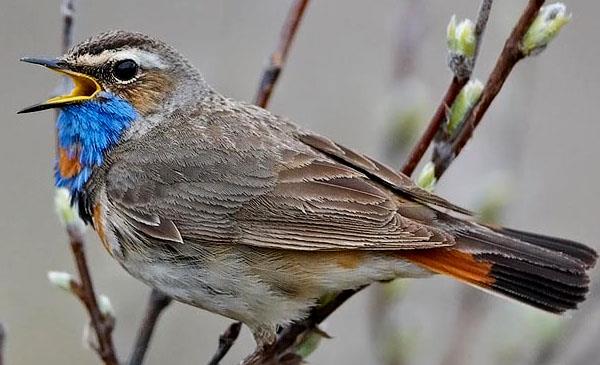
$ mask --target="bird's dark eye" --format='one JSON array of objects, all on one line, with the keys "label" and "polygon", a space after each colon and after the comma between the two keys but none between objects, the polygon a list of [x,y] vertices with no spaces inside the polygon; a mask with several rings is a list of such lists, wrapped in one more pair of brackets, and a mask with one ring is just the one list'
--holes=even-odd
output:
[{"label": "bird's dark eye", "polygon": [[116,78],[121,81],[128,81],[134,78],[138,71],[138,66],[136,62],[130,59],[128,59],[119,61],[115,64],[113,69],[113,73]]}]

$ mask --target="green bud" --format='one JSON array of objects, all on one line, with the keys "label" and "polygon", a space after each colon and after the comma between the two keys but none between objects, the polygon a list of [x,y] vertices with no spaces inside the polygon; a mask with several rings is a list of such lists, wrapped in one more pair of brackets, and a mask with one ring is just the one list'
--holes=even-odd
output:
[{"label": "green bud", "polygon": [[557,35],[565,24],[571,20],[571,14],[566,14],[566,6],[562,3],[554,3],[541,8],[536,18],[533,22],[524,36],[520,45],[521,51],[527,56],[536,55],[542,52],[547,46]]},{"label": "green bud", "polygon": [[417,185],[423,189],[429,191],[433,191],[435,187],[437,180],[435,176],[435,167],[432,162],[428,162],[423,168],[421,172],[416,181]]},{"label": "green bud", "polygon": [[47,274],[47,278],[52,285],[63,290],[71,292],[72,289],[73,277],[72,275],[66,272],[50,271]]},{"label": "green bud", "polygon": [[452,136],[456,130],[463,122],[466,119],[467,115],[480,98],[484,87],[480,80],[471,80],[464,86],[455,100],[450,109],[448,121],[446,129],[448,135]]},{"label": "green bud", "polygon": [[468,58],[474,58],[476,46],[475,25],[470,19],[465,19],[457,24],[456,19],[456,15],[453,15],[447,27],[447,42],[449,51],[451,54],[458,55]]}]

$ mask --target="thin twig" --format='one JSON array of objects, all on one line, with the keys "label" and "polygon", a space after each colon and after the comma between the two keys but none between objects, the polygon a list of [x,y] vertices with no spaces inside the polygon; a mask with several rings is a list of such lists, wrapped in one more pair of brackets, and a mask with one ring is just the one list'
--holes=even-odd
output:
[{"label": "thin twig", "polygon": [[481,41],[485,32],[493,4],[493,0],[482,0],[478,13],[478,16],[476,22],[474,35],[475,37],[475,49],[473,59],[473,67],[476,62],[478,57],[482,42]]},{"label": "thin twig", "polygon": [[241,322],[233,322],[227,329],[219,338],[218,345],[218,350],[213,356],[208,365],[218,365],[228,352],[235,342],[241,330],[242,324]]},{"label": "thin twig", "polygon": [[114,325],[114,319],[103,315],[99,307],[90,274],[84,250],[84,242],[81,228],[69,223],[67,226],[67,232],[69,236],[69,241],[79,276],[79,284],[77,290],[74,291],[84,305],[90,318],[91,325],[96,334],[98,342],[98,347],[97,352],[106,365],[118,365],[117,357],[115,351],[112,339],[112,332]]},{"label": "thin twig", "polygon": [[520,42],[534,20],[545,1],[543,0],[530,0],[516,25],[505,43],[504,47],[488,79],[478,102],[472,110],[468,118],[466,119],[452,144],[451,155],[444,157],[449,161],[443,161],[438,165],[436,162],[436,169],[435,173],[437,178],[441,177],[451,162],[459,155],[463,148],[472,136],[475,129],[478,126],[489,107],[499,92],[510,73],[516,64],[525,57],[520,48]]},{"label": "thin twig", "polygon": [[411,151],[407,160],[403,166],[401,171],[408,176],[412,175],[418,164],[431,144],[436,135],[443,124],[446,118],[447,111],[454,101],[463,87],[468,81],[468,79],[459,80],[457,77],[453,77],[451,82],[441,102],[435,112],[426,129],[415,146]]},{"label": "thin twig", "polygon": [[269,102],[274,86],[277,81],[286,62],[291,44],[297,31],[305,10],[310,0],[295,0],[290,9],[280,35],[280,39],[277,47],[270,57],[270,64],[265,69],[262,75],[257,94],[254,103],[259,106],[265,108]]},{"label": "thin twig", "polygon": [[468,62],[470,66],[458,68],[470,70],[464,77],[459,77],[454,75],[448,88],[442,100],[430,121],[427,128],[411,152],[401,171],[408,176],[412,175],[418,164],[431,144],[446,119],[447,111],[452,105],[463,87],[467,84],[470,78],[477,59],[493,3],[493,0],[483,0],[479,9],[475,29],[475,50],[473,58],[470,60],[463,59],[463,62]]},{"label": "thin twig", "polygon": [[[395,309],[403,299],[402,293],[404,289],[399,287],[399,282],[376,285],[371,292],[371,302],[369,308],[370,339],[380,364],[385,365],[405,365],[409,363],[410,353],[396,341],[406,331]],[[407,0],[398,17],[394,34],[397,39],[394,53],[393,66],[393,77],[395,88],[403,93],[409,93],[414,86],[413,82],[406,82],[414,75],[418,60],[418,55],[426,35],[426,26],[423,21],[426,5],[420,0]]]},{"label": "thin twig", "polygon": [[4,350],[6,334],[6,331],[1,322],[0,324],[0,365],[3,365],[4,363]]},{"label": "thin twig", "polygon": [[156,289],[152,289],[148,301],[145,314],[137,334],[136,338],[128,363],[130,365],[141,365],[143,362],[148,349],[150,341],[157,324],[157,322],[161,314],[164,310],[172,301],[171,297]]},{"label": "thin twig", "polygon": [[284,328],[280,333],[276,342],[269,346],[264,348],[258,353],[254,354],[243,362],[244,365],[277,364],[279,359],[285,355],[287,350],[295,344],[298,337],[303,333],[309,330],[315,329],[321,323],[342,304],[358,291],[362,290],[365,286],[353,290],[346,290],[341,292],[334,298],[323,305],[314,308],[309,317]]},{"label": "thin twig", "polygon": [[464,364],[468,358],[469,350],[472,345],[472,341],[477,334],[477,330],[485,318],[487,308],[485,304],[487,299],[486,294],[470,287],[463,287],[458,312],[455,316],[456,320],[456,324],[450,335],[446,352],[440,363],[442,365],[457,365]]},{"label": "thin twig", "polygon": [[[61,52],[64,54],[68,52],[73,43],[73,31],[75,8],[75,0],[62,0],[61,7],[62,26],[61,37]],[[70,78],[67,76],[63,76],[60,83],[58,93],[56,94],[61,94],[68,91],[70,83]],[[57,116],[59,112],[57,108]]]},{"label": "thin twig", "polygon": [[394,82],[398,83],[414,74],[417,62],[416,57],[420,46],[424,37],[426,26],[423,22],[423,15],[426,5],[420,0],[409,0],[404,6],[403,16],[397,21],[399,29],[395,32],[397,39],[393,55],[393,70],[392,74]]},{"label": "thin twig", "polygon": [[[263,108],[268,106],[274,87],[277,82],[286,63],[292,42],[297,32],[303,16],[310,0],[295,0],[292,4],[288,12],[287,16],[280,33],[280,38],[276,49],[272,54],[270,58],[270,63],[265,69],[262,74],[255,99],[254,104]],[[209,364],[212,365],[217,365],[227,353],[234,343],[238,336],[242,326],[242,322],[233,322],[219,338],[219,345],[217,351],[213,356]]]},{"label": "thin twig", "polygon": [[[523,36],[544,2],[543,0],[530,0],[509,38],[495,68],[490,77],[493,82],[489,81],[484,90],[485,97],[481,98],[467,122],[472,119],[478,123],[471,123],[468,131],[463,134],[470,136],[490,104],[493,98],[497,94],[513,66],[522,58],[518,45]],[[355,290],[345,290],[324,306],[314,308],[308,318],[284,329],[273,346],[265,348],[253,364],[258,364],[272,359],[285,352],[289,347],[293,345],[298,335],[308,329],[313,328],[324,320],[348,299],[363,288]],[[460,140],[455,156],[461,151],[468,138],[463,141],[463,137],[459,136]]]},{"label": "thin twig", "polygon": [[[73,31],[75,8],[75,0],[62,0],[60,10],[62,19],[61,42],[61,53],[63,54],[67,53],[73,42]],[[61,80],[56,91],[56,95],[61,95],[68,92],[71,82],[69,77],[65,75],[61,77]],[[58,129],[55,132],[55,145],[56,153],[58,156]],[[60,112],[57,108],[54,115],[58,118]]]},{"label": "thin twig", "polygon": [[62,52],[66,53],[73,43],[73,34],[74,10],[74,0],[63,0],[61,6],[61,12],[63,20],[62,37]]},{"label": "thin twig", "polygon": [[[92,281],[85,254],[83,232],[81,228],[75,224],[67,224],[66,229],[69,239],[70,247],[74,258],[78,273],[79,281],[72,283],[73,291],[78,297],[86,309],[90,318],[91,325],[95,332],[98,343],[96,350],[98,354],[106,365],[118,365],[118,362],[112,339],[112,333],[114,326],[114,318],[103,315],[99,307]],[[65,54],[71,46],[73,41],[74,5],[74,0],[63,0],[61,4],[62,24],[61,50]],[[68,81],[62,80],[61,89],[68,89]]]}]

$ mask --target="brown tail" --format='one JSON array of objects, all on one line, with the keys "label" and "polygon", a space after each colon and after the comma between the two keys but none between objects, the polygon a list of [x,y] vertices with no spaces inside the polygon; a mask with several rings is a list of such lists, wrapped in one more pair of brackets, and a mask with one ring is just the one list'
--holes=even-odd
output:
[{"label": "brown tail", "polygon": [[583,301],[588,290],[589,278],[586,271],[594,266],[597,259],[597,253],[587,246],[571,241],[508,229],[467,224],[459,224],[455,230],[457,241],[456,245],[448,248],[408,251],[400,254],[405,258],[436,273],[443,274],[483,289],[489,290],[550,312],[559,313],[576,308],[578,303]]}]

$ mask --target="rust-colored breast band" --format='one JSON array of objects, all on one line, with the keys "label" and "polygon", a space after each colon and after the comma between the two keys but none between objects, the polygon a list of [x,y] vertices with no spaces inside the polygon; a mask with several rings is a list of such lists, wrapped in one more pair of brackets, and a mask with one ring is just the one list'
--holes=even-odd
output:
[{"label": "rust-colored breast band", "polygon": [[68,151],[62,148],[59,148],[59,158],[58,163],[59,171],[60,175],[64,178],[70,178],[75,176],[81,172],[82,168],[77,155],[70,158]]}]

